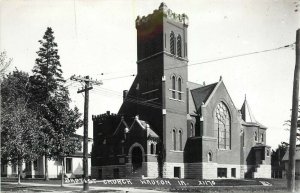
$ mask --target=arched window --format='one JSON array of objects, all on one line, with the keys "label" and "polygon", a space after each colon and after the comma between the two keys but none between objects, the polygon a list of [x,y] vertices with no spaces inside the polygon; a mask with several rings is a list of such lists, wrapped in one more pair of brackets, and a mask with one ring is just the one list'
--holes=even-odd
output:
[{"label": "arched window", "polygon": [[175,89],[176,89],[175,85],[176,83],[175,76],[172,76],[172,98],[176,99],[174,98],[176,97],[175,94]]},{"label": "arched window", "polygon": [[245,131],[243,131],[242,136],[242,146],[245,147]]},{"label": "arched window", "polygon": [[267,156],[270,156],[270,152],[271,151],[267,150]]},{"label": "arched window", "polygon": [[173,150],[176,150],[176,130],[174,129],[173,128],[172,133],[173,146]]},{"label": "arched window", "polygon": [[256,130],[254,134],[255,136],[255,141],[259,140],[258,139],[258,136]]},{"label": "arched window", "polygon": [[212,153],[210,151],[208,154],[208,162],[211,162],[212,160]]},{"label": "arched window", "polygon": [[193,137],[194,135],[194,127],[193,123],[191,123],[190,130],[190,137]]},{"label": "arched window", "polygon": [[217,132],[218,138],[218,148],[221,149],[230,149],[231,147],[231,132],[230,115],[228,109],[225,105],[225,104],[221,102],[217,105],[215,113],[215,131]]},{"label": "arched window", "polygon": [[173,30],[170,35],[170,53],[175,55],[175,36]]},{"label": "arched window", "polygon": [[182,93],[181,92],[182,90],[181,85],[182,87],[182,82],[181,78],[178,78],[178,92],[179,90],[178,95],[178,99],[181,100],[182,100]]},{"label": "arched window", "polygon": [[182,151],[182,132],[183,131],[179,130],[179,150]]},{"label": "arched window", "polygon": [[154,145],[155,144],[151,143],[150,148],[150,154],[155,154],[155,150]]},{"label": "arched window", "polygon": [[261,137],[261,142],[264,142],[264,134],[262,132]]},{"label": "arched window", "polygon": [[181,41],[181,37],[179,34],[177,37],[177,55],[180,57],[182,57],[182,46],[180,45],[182,45]]}]

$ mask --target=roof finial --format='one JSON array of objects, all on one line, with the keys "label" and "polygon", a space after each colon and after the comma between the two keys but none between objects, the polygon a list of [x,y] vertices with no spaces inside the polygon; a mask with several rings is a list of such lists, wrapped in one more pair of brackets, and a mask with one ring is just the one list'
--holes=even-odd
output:
[{"label": "roof finial", "polygon": [[222,76],[220,76],[219,81],[222,81]]},{"label": "roof finial", "polygon": [[245,102],[246,100],[246,93],[245,95]]}]

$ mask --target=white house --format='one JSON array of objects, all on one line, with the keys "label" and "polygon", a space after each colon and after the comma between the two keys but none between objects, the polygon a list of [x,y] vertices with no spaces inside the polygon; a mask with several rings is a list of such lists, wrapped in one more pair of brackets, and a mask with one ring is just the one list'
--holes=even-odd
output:
[{"label": "white house", "polygon": [[[82,149],[76,152],[72,155],[68,156],[64,158],[65,168],[65,175],[69,178],[81,178],[83,174],[83,153]],[[44,178],[45,174],[45,157],[43,156],[32,162],[22,163],[22,172],[21,176],[24,178]],[[48,174],[49,178],[58,178],[61,173],[61,161],[52,160],[48,160]],[[1,177],[17,177],[18,166],[14,164],[8,164],[2,165],[1,163]],[[88,140],[88,169],[89,176],[91,173],[91,157],[90,153],[92,148],[93,141],[91,137]],[[83,136],[75,134],[74,136],[78,138],[81,142],[83,148]]]},{"label": "white house", "polygon": [[[295,175],[296,179],[300,179],[300,145],[298,145],[296,146],[295,157],[296,162],[295,167]],[[285,168],[287,170],[288,168],[289,162],[288,164],[289,158],[289,149],[288,149],[285,154],[282,160],[283,162],[284,160]],[[284,171],[283,176],[287,176],[286,175],[287,172],[288,171]]]}]

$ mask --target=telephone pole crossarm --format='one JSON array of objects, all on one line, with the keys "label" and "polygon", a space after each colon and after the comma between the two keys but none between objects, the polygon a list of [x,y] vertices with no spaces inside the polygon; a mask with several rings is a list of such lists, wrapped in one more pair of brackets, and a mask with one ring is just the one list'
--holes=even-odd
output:
[{"label": "telephone pole crossarm", "polygon": [[83,77],[81,76],[72,75],[70,78],[72,80],[79,82],[88,82],[93,85],[101,85],[104,83],[100,80],[94,80],[88,76]]},{"label": "telephone pole crossarm", "polygon": [[[85,92],[86,89],[84,88],[82,89],[77,91],[77,93],[80,93]],[[87,90],[92,90],[94,88],[92,87],[88,87]]]}]

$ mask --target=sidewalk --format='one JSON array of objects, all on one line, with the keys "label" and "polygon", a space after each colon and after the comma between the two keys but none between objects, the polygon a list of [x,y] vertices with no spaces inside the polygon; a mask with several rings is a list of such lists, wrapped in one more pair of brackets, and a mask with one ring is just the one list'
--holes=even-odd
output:
[{"label": "sidewalk", "polygon": [[[82,184],[65,184],[62,188],[60,184],[46,184],[27,182],[22,182],[20,185],[25,187],[35,192],[37,191],[44,192],[61,192],[65,193],[74,192],[82,192],[83,186],[82,188]],[[161,193],[161,191],[135,188],[121,187],[114,187],[112,188],[108,187],[90,186],[89,188],[89,192],[98,192],[96,191],[105,192],[126,193],[136,192],[151,193]],[[19,185],[17,182],[1,182],[1,187],[4,185]],[[16,188],[21,190],[23,188]]]}]

